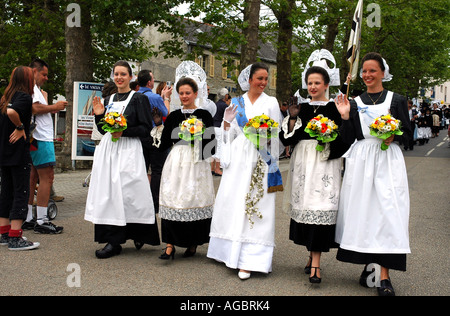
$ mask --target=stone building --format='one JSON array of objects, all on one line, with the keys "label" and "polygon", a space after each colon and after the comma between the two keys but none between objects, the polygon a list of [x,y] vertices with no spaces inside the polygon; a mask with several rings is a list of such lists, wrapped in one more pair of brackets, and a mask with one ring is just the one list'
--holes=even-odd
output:
[{"label": "stone building", "polygon": [[[187,55],[192,52],[193,47],[197,46],[196,34],[203,32],[207,32],[214,26],[193,22],[186,24],[186,35],[181,39],[184,50],[187,53],[181,58],[169,58],[165,59],[161,54],[157,57],[152,58],[137,65],[138,71],[142,69],[147,69],[151,70],[155,77],[155,89],[159,82],[174,81],[176,68],[182,61],[187,59]],[[204,46],[202,49],[202,54],[197,56],[195,60],[205,71],[207,75],[207,81],[210,88],[210,99],[217,101],[216,96],[219,90],[224,87],[229,90],[232,97],[238,94],[236,79],[239,74],[237,70],[230,70],[222,66],[227,63],[220,57],[210,51],[210,47]],[[276,58],[277,54],[276,50],[271,43],[260,43],[258,54],[258,58],[263,62],[269,66],[269,84],[265,91],[268,95],[276,96]],[[158,48],[161,42],[172,39],[171,34],[161,33],[155,27],[149,26],[141,32],[140,36],[150,44]],[[240,53],[238,50],[235,54],[228,56],[228,62],[237,67],[239,67]]]}]

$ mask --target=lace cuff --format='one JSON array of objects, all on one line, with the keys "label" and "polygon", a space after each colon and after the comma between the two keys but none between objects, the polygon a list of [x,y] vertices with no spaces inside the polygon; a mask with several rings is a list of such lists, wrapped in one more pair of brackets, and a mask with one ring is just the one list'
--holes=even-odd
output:
[{"label": "lace cuff", "polygon": [[330,149],[330,143],[325,143],[324,150],[319,153],[320,160],[323,161],[327,161],[330,155],[331,150]]},{"label": "lace cuff", "polygon": [[160,126],[156,126],[151,130],[150,135],[153,139],[153,146],[156,146],[154,147],[159,148],[161,143],[161,139],[163,128],[164,130],[164,125],[158,125]]},{"label": "lace cuff", "polygon": [[286,116],[283,120],[283,121],[281,125],[282,130],[284,133],[284,138],[286,139],[294,135],[295,131],[302,127],[302,120],[298,116],[293,129],[289,134],[289,126],[290,116]]}]

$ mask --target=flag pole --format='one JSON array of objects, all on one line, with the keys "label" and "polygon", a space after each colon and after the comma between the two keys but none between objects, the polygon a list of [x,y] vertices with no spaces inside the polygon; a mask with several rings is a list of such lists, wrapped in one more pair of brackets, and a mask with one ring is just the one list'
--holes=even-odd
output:
[{"label": "flag pole", "polygon": [[[350,64],[350,68],[349,72],[351,75],[353,71],[354,57],[355,49],[355,45],[353,45],[352,52],[352,60]],[[347,89],[347,99],[349,96],[349,91],[351,79],[348,80]]]},{"label": "flag pole", "polygon": [[[358,65],[355,65],[355,61],[359,59],[359,55],[361,35],[361,29],[363,13],[363,0],[359,0],[353,17],[352,26],[351,30],[350,35],[349,43],[347,47],[347,59],[350,64],[350,71],[351,77],[348,81],[347,90],[347,98],[350,90],[350,83],[353,77],[353,72],[357,71]],[[351,54],[349,57],[350,48],[351,50]]]}]

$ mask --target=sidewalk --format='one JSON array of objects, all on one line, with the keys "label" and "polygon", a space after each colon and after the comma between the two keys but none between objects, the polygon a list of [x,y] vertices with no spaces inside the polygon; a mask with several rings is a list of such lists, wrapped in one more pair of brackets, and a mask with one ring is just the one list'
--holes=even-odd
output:
[{"label": "sidewalk", "polygon": [[[94,252],[101,247],[93,241],[93,225],[84,220],[84,209],[88,189],[82,185],[90,170],[78,170],[56,174],[54,184],[57,195],[64,195],[65,201],[57,203],[59,211],[54,223],[65,227],[61,235],[36,235],[29,231],[24,233],[30,240],[41,242],[40,248],[29,252],[13,252],[4,247],[0,247],[0,280],[5,286],[0,286],[0,295],[95,295],[230,296],[296,296],[323,295],[376,296],[376,290],[363,288],[357,283],[363,266],[342,263],[335,259],[336,250],[322,255],[322,282],[319,286],[310,284],[303,270],[308,258],[306,248],[295,245],[288,239],[289,217],[281,210],[282,192],[277,193],[276,245],[273,262],[273,272],[267,275],[254,273],[250,279],[244,282],[238,279],[236,271],[227,268],[222,264],[206,258],[207,245],[200,246],[195,257],[182,259],[183,248],[178,250],[174,261],[163,261],[158,259],[164,245],[157,247],[145,246],[138,252],[131,241],[125,245],[121,255],[105,260],[96,260]],[[448,245],[450,241],[449,227],[450,219],[449,197],[450,159],[442,158],[406,157],[410,185],[411,207],[410,234],[412,254],[408,255],[407,272],[392,271],[391,278],[398,296],[423,295],[450,295],[449,276]],[[286,177],[289,160],[281,160],[280,165],[284,180]],[[70,287],[75,279],[73,273],[78,273],[80,286]],[[221,177],[215,177],[214,181],[217,190]]]}]

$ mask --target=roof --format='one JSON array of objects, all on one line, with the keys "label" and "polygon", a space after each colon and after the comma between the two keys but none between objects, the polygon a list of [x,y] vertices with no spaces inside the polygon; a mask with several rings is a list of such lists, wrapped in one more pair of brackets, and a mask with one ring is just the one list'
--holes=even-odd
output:
[{"label": "roof", "polygon": [[[209,33],[214,26],[209,24],[202,23],[193,21],[186,21],[185,25],[185,34],[183,38],[189,45],[198,45],[198,41],[197,34],[204,33]],[[257,53],[257,57],[266,62],[276,63],[277,59],[277,51],[273,44],[269,42],[264,43],[263,41],[259,40],[259,48]],[[208,44],[206,45],[202,45],[203,47],[211,49],[213,47]],[[241,52],[239,47],[235,53],[240,56]]]}]

